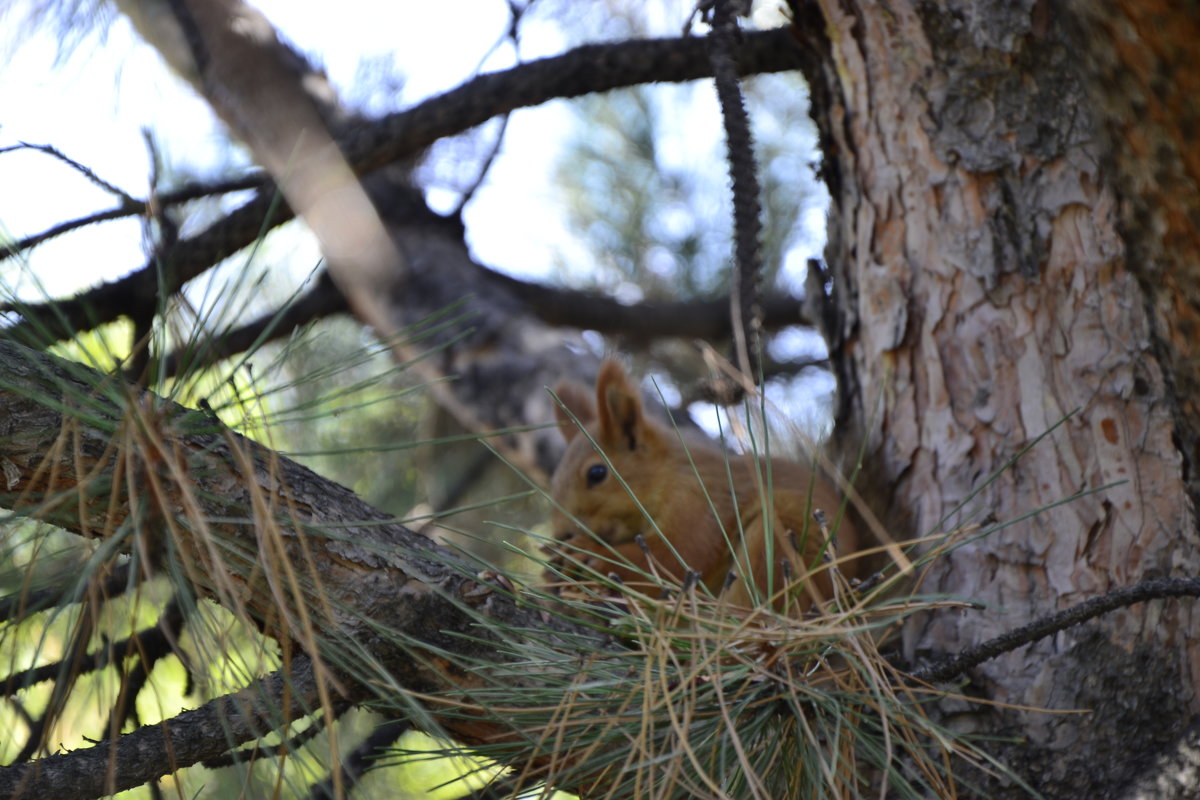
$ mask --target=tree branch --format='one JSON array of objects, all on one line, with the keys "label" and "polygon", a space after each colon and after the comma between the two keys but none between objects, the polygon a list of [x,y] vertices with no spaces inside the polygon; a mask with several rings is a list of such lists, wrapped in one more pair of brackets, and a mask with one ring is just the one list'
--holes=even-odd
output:
[{"label": "tree branch", "polygon": [[[551,287],[525,281],[480,267],[480,277],[503,287],[525,303],[529,310],[547,324],[622,335],[636,342],[663,337],[697,338],[711,341],[730,336],[732,332],[728,297],[677,302],[647,302],[624,304],[606,296],[594,293]],[[792,325],[811,325],[800,298],[784,295],[775,295],[763,299],[763,327],[773,331]]]},{"label": "tree branch", "polygon": [[[160,620],[153,625],[135,632],[125,639],[109,643],[95,651],[88,653],[81,653],[77,663],[69,667],[60,660],[12,673],[4,677],[3,694],[7,696],[14,694],[18,689],[56,678],[70,668],[72,679],[97,670],[103,670],[114,663],[121,662],[131,654],[140,651],[153,661],[170,652],[176,633],[177,622],[173,626]],[[171,609],[163,617],[178,617],[178,605],[172,604]]]},{"label": "tree branch", "polygon": [[[387,748],[395,743],[405,733],[413,727],[408,720],[395,720],[381,724],[347,756],[343,760],[341,767],[343,796],[350,797],[356,784],[379,757],[387,753]],[[334,800],[338,797],[335,792],[333,774],[310,788],[308,800]]]},{"label": "tree branch", "polygon": [[[20,618],[24,618],[49,608],[65,606],[82,600],[77,594],[79,584],[69,582],[64,580],[61,584],[7,595],[0,596],[0,623],[8,623]],[[97,588],[99,596],[108,597],[124,594],[130,585],[132,571],[128,563],[113,565],[108,576],[104,578]],[[141,576],[135,576],[132,580],[138,580]]]},{"label": "tree branch", "polygon": [[45,154],[65,164],[75,171],[79,173],[89,182],[103,191],[117,196],[125,203],[133,203],[133,198],[124,191],[110,182],[103,179],[90,168],[67,156],[57,148],[48,144],[34,144],[26,142],[22,142],[12,147],[0,148],[0,154],[25,150],[31,150]]},{"label": "tree branch", "polygon": [[[238,692],[215,700],[156,725],[148,725],[109,742],[73,752],[52,755],[36,761],[0,767],[0,797],[15,799],[53,797],[62,800],[88,800],[130,789],[206,759],[218,757],[233,747],[279,729],[286,720],[298,720],[320,709],[319,691],[311,662],[303,656],[295,656],[290,674],[274,673]],[[350,700],[338,699],[332,713],[349,706]]]},{"label": "tree branch", "polygon": [[[632,40],[580,46],[561,55],[536,60],[502,71],[481,75],[459,87],[424,102],[407,111],[390,115],[371,125],[361,126],[342,139],[348,160],[363,172],[382,167],[423,149],[439,139],[465,131],[499,115],[521,108],[539,105],[553,99],[570,98],[652,82],[677,83],[712,77],[704,39],[695,37]],[[737,71],[741,75],[790,71],[800,67],[799,48],[789,28],[748,33],[737,55]]]},{"label": "tree branch", "polygon": [[[55,225],[43,231],[21,238],[0,252],[0,262],[56,237],[93,224],[134,216],[141,216],[150,212],[151,204],[149,200],[140,200],[122,194],[122,202],[112,209],[97,212]],[[162,192],[154,198],[156,204],[164,209],[206,197],[262,188],[265,179],[261,174],[253,173],[241,178],[235,178],[213,183],[203,183],[191,182],[174,190]]]},{"label": "tree branch", "polygon": [[[702,38],[644,40],[582,46],[559,56],[542,59],[499,72],[482,75],[453,90],[423,102],[413,108],[346,131],[337,139],[349,164],[363,175],[420,151],[440,139],[463,132],[501,114],[557,98],[572,97],[654,81],[681,82],[709,77],[712,73]],[[169,295],[222,259],[255,242],[261,234],[291,219],[294,214],[278,197],[273,183],[264,182],[254,198],[192,237],[180,240],[168,255],[170,263],[165,285],[158,286],[158,268],[152,262],[124,277],[70,299],[14,308],[24,318],[7,332],[13,339],[42,345],[118,318],[131,302],[152,303],[160,293]],[[738,70],[741,75],[792,70],[799,65],[800,53],[789,29],[747,34],[738,54]]]},{"label": "tree branch", "polygon": [[[548,325],[622,335],[631,345],[659,338],[674,337],[712,341],[731,336],[729,309],[729,299],[721,298],[672,302],[645,302],[625,304],[602,294],[543,285],[518,279],[478,265],[479,277],[522,301],[529,312]],[[162,378],[212,365],[261,343],[286,338],[305,324],[349,310],[346,301],[323,271],[312,287],[292,303],[241,326],[181,347],[164,360]],[[787,295],[774,295],[763,298],[760,304],[763,314],[763,329],[769,331],[797,325],[808,326],[812,324],[805,311],[803,299]],[[783,366],[793,372],[804,366],[822,366],[825,361]]]},{"label": "tree branch", "polygon": [[1176,597],[1200,597],[1200,578],[1178,578],[1145,581],[1132,586],[1115,590],[1083,602],[1073,607],[1046,616],[952,656],[942,658],[929,665],[910,672],[911,676],[919,680],[934,683],[948,681],[990,659],[1122,607],[1151,600]]}]

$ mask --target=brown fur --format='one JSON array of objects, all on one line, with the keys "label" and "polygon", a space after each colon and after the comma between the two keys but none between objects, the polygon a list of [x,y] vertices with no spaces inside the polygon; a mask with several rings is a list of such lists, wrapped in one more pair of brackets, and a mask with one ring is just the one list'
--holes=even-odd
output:
[{"label": "brown fur", "polygon": [[[787,560],[793,579],[821,566],[824,536],[813,520],[813,509],[822,510],[829,524],[837,517],[843,499],[828,479],[801,465],[780,459],[767,460],[730,454],[707,444],[681,443],[677,432],[646,417],[639,393],[618,361],[606,360],[598,373],[594,401],[581,385],[564,383],[555,388],[559,398],[587,432],[586,437],[561,408],[557,413],[568,448],[552,478],[553,532],[565,559],[620,578],[627,584],[647,588],[646,572],[679,583],[690,568],[715,595],[720,594],[731,570],[739,576],[727,591],[725,601],[743,608],[754,604],[744,565],[750,564],[753,583],[762,595],[771,587],[777,609],[786,606],[779,591],[786,578],[779,562]],[[805,581],[806,595],[785,607],[806,610],[814,598],[829,598],[831,589],[828,571],[822,570]],[[845,518],[836,529],[839,554],[857,550],[858,538],[853,523]],[[773,488],[769,503],[763,503],[759,484],[769,479]],[[767,530],[772,532],[773,579],[767,565]],[[634,538],[641,533],[650,557]],[[591,440],[603,451],[608,461],[598,453]]]}]

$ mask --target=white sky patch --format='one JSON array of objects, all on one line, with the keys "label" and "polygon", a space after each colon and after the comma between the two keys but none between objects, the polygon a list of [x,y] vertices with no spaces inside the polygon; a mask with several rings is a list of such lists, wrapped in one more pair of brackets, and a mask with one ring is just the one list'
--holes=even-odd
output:
[{"label": "white sky patch", "polygon": [[[169,129],[170,141],[160,140],[163,155],[191,165],[213,161],[228,162],[229,154],[205,104],[161,68],[157,54],[138,39],[125,19],[118,17],[107,30],[103,44],[92,38],[60,64],[55,63],[58,45],[53,31],[40,29],[11,50],[0,87],[0,106],[26,110],[5,120],[0,130],[0,148],[23,142],[52,146],[134,197],[145,198],[151,162],[141,130],[146,127]],[[76,171],[39,152],[27,151],[0,154],[0,201],[0,224],[13,238],[39,232],[57,224],[118,205],[118,198],[96,187]],[[125,273],[143,264],[140,220],[97,224],[38,247],[27,255],[29,270],[36,273],[50,295],[58,296]],[[41,297],[10,263],[3,272],[7,283],[23,285],[26,300]]]}]

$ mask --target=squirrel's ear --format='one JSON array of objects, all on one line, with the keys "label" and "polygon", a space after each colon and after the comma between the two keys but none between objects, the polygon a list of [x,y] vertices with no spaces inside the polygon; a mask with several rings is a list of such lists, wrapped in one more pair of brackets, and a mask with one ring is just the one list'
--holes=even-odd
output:
[{"label": "squirrel's ear", "polygon": [[601,440],[609,444],[620,443],[632,450],[636,450],[645,437],[647,428],[643,414],[640,396],[637,388],[629,379],[621,365],[613,360],[606,360],[601,366],[597,378],[596,388]]},{"label": "squirrel's ear", "polygon": [[596,411],[589,390],[579,383],[564,380],[555,385],[554,392],[558,399],[554,404],[555,416],[565,441],[570,443],[577,434],[579,429],[571,416],[572,414],[580,426],[590,425],[596,419]]}]

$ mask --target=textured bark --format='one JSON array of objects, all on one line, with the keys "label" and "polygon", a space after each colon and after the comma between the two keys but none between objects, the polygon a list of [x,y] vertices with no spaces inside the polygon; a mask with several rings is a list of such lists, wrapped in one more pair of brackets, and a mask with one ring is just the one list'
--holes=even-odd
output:
[{"label": "textured bark", "polygon": [[1140,280],[1152,326],[1153,344],[1167,368],[1165,373],[1178,406],[1175,421],[1180,450],[1185,457],[1191,497],[1197,497],[1200,481],[1200,362],[1196,344],[1200,331],[1200,153],[1195,144],[1200,121],[1200,62],[1195,45],[1200,35],[1200,6],[1193,2],[1175,4],[1156,2],[1078,3],[1076,41],[1089,43],[1086,52],[1092,100],[1106,137],[1105,163],[1120,198],[1118,227],[1126,246],[1128,268]]},{"label": "textured bark", "polygon": [[[837,293],[832,348],[842,378],[842,416],[870,418],[881,394],[878,429],[872,433],[874,460],[893,486],[896,505],[912,512],[913,534],[989,517],[1015,522],[942,558],[921,588],[983,601],[988,610],[926,616],[907,629],[903,646],[913,655],[957,650],[1044,613],[1144,578],[1195,574],[1200,563],[1188,477],[1176,438],[1194,448],[1193,371],[1188,360],[1195,280],[1195,212],[1194,150],[1182,147],[1194,97],[1160,68],[1182,48],[1162,48],[1131,9],[1108,9],[1109,39],[1099,40],[1099,25],[1064,3],[882,3],[827,1],[795,5],[798,33],[810,50],[806,66],[832,195],[827,255]],[[997,750],[1048,797],[1114,797],[1194,715],[1200,664],[1193,606],[1186,601],[1140,605],[997,659],[976,670],[970,691],[993,701],[1062,710],[1090,708],[1086,716],[974,707],[954,709],[957,727],[1018,735],[1027,742]],[[1157,145],[1170,176],[1165,181],[1135,153]],[[1191,12],[1159,10],[1155,36]],[[1176,34],[1194,50],[1194,22],[1182,19]],[[1065,419],[1061,426],[1007,469],[1024,447]],[[1094,492],[1063,506],[1048,507],[1083,490]],[[1106,105],[1094,101],[1096,93],[1118,97]],[[1165,225],[1141,226],[1145,215]]]}]

